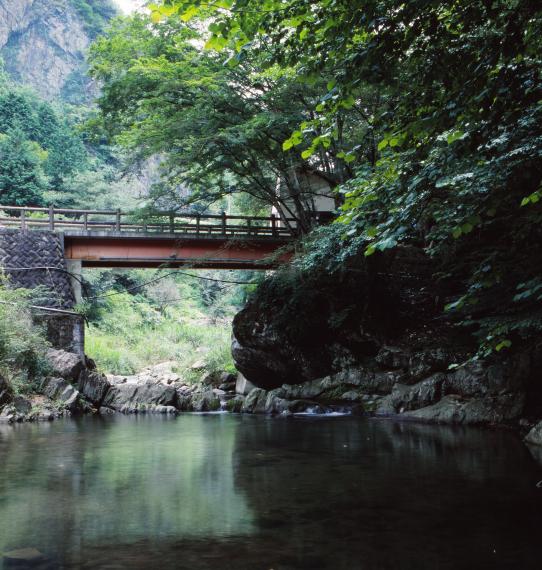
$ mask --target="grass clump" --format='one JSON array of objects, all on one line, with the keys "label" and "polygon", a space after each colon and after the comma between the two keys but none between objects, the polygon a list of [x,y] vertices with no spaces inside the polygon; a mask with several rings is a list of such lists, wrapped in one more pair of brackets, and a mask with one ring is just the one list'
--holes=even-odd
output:
[{"label": "grass clump", "polygon": [[[152,279],[152,273],[132,271],[95,275],[93,285],[97,289],[100,282],[108,287],[98,301],[84,307],[89,319],[86,335],[86,352],[104,372],[122,375],[134,374],[149,366],[166,361],[175,361],[174,370],[187,382],[196,382],[206,373],[235,372],[230,350],[231,338],[231,320],[237,308],[234,295],[223,295],[221,289],[211,290],[209,285],[183,281],[182,276],[169,278],[139,288],[137,283],[144,284]],[[137,291],[125,291],[137,287]]]}]

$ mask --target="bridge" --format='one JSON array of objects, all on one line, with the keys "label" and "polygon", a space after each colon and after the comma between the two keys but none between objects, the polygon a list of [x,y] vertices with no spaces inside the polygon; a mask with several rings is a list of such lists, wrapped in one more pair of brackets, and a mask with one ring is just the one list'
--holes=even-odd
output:
[{"label": "bridge", "polygon": [[[82,268],[173,268],[186,267],[212,269],[271,269],[289,261],[292,255],[290,246],[296,236],[283,225],[284,220],[276,217],[232,216],[225,214],[163,214],[149,215],[142,221],[132,214],[116,210],[91,210],[48,207],[0,206],[0,272],[6,274],[14,286],[29,289],[42,288],[45,292],[44,300],[32,307],[46,328],[48,337],[54,347],[84,354],[84,323],[81,315],[73,311],[74,304],[82,301]],[[295,220],[285,220],[293,225],[295,229]]]},{"label": "bridge", "polygon": [[[58,208],[0,206],[0,227],[29,231],[48,231],[61,233],[64,244],[64,257],[73,272],[82,267],[148,268],[189,266],[194,268],[217,269],[270,269],[290,260],[291,252],[283,250],[294,238],[291,231],[275,216],[266,217],[219,214],[153,214],[142,222],[132,214],[116,210],[91,210]],[[295,226],[295,219],[287,220]]]}]

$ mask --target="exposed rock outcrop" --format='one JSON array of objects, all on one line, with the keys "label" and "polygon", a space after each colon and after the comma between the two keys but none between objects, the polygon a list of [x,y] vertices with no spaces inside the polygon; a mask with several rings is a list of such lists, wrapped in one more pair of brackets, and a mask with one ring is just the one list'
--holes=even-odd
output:
[{"label": "exposed rock outcrop", "polygon": [[71,381],[76,381],[85,367],[85,363],[82,357],[77,354],[68,352],[64,350],[50,349],[47,353],[47,359],[52,368],[54,374]]},{"label": "exposed rock outcrop", "polygon": [[150,411],[153,407],[160,406],[172,406],[175,410],[176,398],[176,393],[175,388],[161,383],[151,384],[144,383],[136,384],[126,384],[113,385],[107,392],[103,401],[102,405],[108,408],[125,413],[135,413],[139,411]]},{"label": "exposed rock outcrop", "polygon": [[8,403],[12,400],[12,394],[11,389],[5,378],[0,374],[0,407],[1,407]]},{"label": "exposed rock outcrop", "polygon": [[78,379],[77,388],[84,398],[97,408],[101,406],[111,385],[106,376],[94,370],[89,370],[85,368],[79,375]]},{"label": "exposed rock outcrop", "polygon": [[65,378],[49,377],[44,379],[40,385],[40,392],[52,400],[57,401],[63,404],[65,408],[71,412],[75,412],[82,409],[82,404],[78,390]]},{"label": "exposed rock outcrop", "polygon": [[[261,391],[251,391],[243,405],[243,411],[271,413],[291,408],[279,400],[314,402],[321,406],[357,404],[370,413],[396,415],[413,420],[469,424],[494,424],[519,420],[541,398],[533,377],[542,351],[532,348],[506,356],[495,355],[484,360],[468,360],[477,342],[452,321],[443,319],[443,305],[452,293],[447,284],[433,280],[431,266],[423,254],[411,248],[398,248],[394,251],[365,260],[354,260],[339,274],[306,275],[291,273],[276,277],[263,285],[246,307],[234,319],[232,354],[241,373]],[[269,399],[271,394],[279,399],[275,406]]]},{"label": "exposed rock outcrop", "polygon": [[4,58],[7,70],[14,79],[33,88],[46,99],[54,99],[61,96],[68,100],[79,99],[86,93],[88,99],[95,91],[95,87],[91,79],[85,76],[86,69],[85,55],[93,37],[89,31],[81,14],[70,0],[0,0],[0,55]]},{"label": "exposed rock outcrop", "polygon": [[533,427],[526,436],[525,440],[527,443],[539,446],[542,446],[542,421],[541,421]]}]

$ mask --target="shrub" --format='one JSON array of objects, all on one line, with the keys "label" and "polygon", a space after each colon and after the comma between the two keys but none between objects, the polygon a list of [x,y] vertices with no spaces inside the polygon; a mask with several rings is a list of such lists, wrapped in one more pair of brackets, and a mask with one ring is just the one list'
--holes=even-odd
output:
[{"label": "shrub", "polygon": [[45,352],[49,346],[42,328],[33,322],[30,307],[30,291],[22,289],[12,290],[0,283],[0,371],[10,382],[15,393],[23,393],[31,390],[36,379],[47,372],[47,363],[45,357]]}]

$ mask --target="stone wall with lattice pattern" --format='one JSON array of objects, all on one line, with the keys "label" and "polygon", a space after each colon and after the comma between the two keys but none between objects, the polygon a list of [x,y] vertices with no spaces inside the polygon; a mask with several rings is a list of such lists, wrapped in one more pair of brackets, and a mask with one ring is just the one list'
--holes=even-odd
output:
[{"label": "stone wall with lattice pattern", "polygon": [[0,229],[0,265],[10,285],[19,288],[33,289],[32,304],[55,308],[70,309],[74,306],[75,302],[69,276],[67,272],[64,257],[62,236],[53,232],[43,231],[31,231],[25,232],[17,230]]}]

